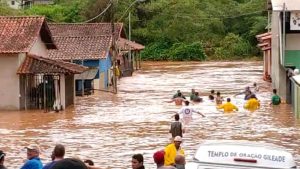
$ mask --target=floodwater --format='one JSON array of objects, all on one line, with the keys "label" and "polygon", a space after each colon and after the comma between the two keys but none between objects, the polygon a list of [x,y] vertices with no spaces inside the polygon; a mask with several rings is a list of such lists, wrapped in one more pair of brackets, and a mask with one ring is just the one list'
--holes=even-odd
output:
[{"label": "floodwater", "polygon": [[[174,63],[146,62],[141,70],[134,73],[133,77],[122,78],[119,83],[119,91],[117,95],[109,93],[97,93],[91,96],[77,98],[75,106],[68,108],[65,112],[57,113],[44,113],[40,111],[16,112],[0,112],[0,131],[1,135],[0,146],[7,154],[5,165],[10,169],[20,168],[26,157],[25,146],[31,143],[39,144],[42,150],[41,156],[44,163],[49,162],[52,149],[57,142],[66,145],[66,157],[78,157],[82,159],[92,159],[100,168],[130,168],[131,162],[131,157],[135,152],[144,154],[146,168],[155,168],[152,157],[154,152],[164,148],[169,141],[170,136],[168,132],[170,123],[174,119],[170,117],[181,108],[171,103],[167,103],[178,88],[187,95],[191,88],[196,89],[204,99],[203,103],[192,105],[206,115],[205,119],[196,113],[184,137],[183,147],[187,155],[187,161],[191,159],[199,143],[206,139],[215,140],[213,139],[253,140],[281,145],[294,154],[299,166],[300,163],[300,151],[299,147],[300,141],[300,121],[294,118],[290,106],[285,104],[275,107],[269,105],[271,94],[271,84],[262,80],[262,62],[178,62]],[[245,86],[252,85],[253,81],[259,84],[260,90],[257,96],[261,101],[261,107],[258,111],[251,113],[242,108],[244,101],[242,95],[233,97],[233,95],[243,90]],[[207,95],[212,88],[221,92],[223,96],[232,98],[232,102],[236,103],[241,110],[237,113],[226,115],[216,109],[214,103],[208,101]]]}]

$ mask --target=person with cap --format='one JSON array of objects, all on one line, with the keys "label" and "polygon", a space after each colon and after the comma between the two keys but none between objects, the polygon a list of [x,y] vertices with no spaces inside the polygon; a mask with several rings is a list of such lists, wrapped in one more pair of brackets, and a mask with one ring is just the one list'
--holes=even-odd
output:
[{"label": "person with cap", "polygon": [[184,151],[181,147],[180,144],[181,146],[182,141],[182,137],[178,136],[177,136],[174,138],[174,142],[165,147],[164,153],[165,151],[164,160],[164,165],[167,166],[174,166],[175,164],[175,159],[176,155],[178,155],[179,154],[184,156]]},{"label": "person with cap", "polygon": [[22,169],[42,169],[43,166],[41,161],[39,157],[40,150],[38,145],[32,144],[24,148],[28,149],[27,150],[27,159],[28,159],[25,163],[21,168]]},{"label": "person with cap", "polygon": [[51,169],[54,165],[54,164],[63,159],[64,159],[65,151],[65,147],[61,144],[57,144],[54,149],[52,153],[53,159],[54,157],[53,161],[47,164],[42,168],[44,169]]},{"label": "person with cap", "polygon": [[134,154],[132,157],[132,162],[131,160],[132,168],[133,169],[145,169],[144,164],[143,166],[144,160],[143,155],[141,154]]},{"label": "person with cap", "polygon": [[5,155],[6,155],[1,149],[0,152],[0,169],[7,169],[4,165]]},{"label": "person with cap", "polygon": [[160,151],[158,151],[154,153],[153,157],[155,164],[156,162],[157,168],[158,169],[177,169],[173,166],[164,166],[164,160],[165,162],[164,157],[165,154],[163,150]]},{"label": "person with cap", "polygon": [[86,165],[85,163],[80,160],[75,158],[66,158],[64,159],[59,161],[55,164],[54,165],[52,168],[53,169],[89,169]]},{"label": "person with cap", "polygon": [[185,169],[185,163],[186,165],[185,157],[181,155],[176,155],[175,160],[175,165],[176,169]]}]

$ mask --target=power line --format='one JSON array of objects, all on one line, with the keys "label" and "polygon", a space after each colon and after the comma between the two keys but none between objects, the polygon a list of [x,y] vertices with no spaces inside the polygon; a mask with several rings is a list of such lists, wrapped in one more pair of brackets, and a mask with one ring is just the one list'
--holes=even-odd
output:
[{"label": "power line", "polygon": [[105,13],[109,8],[110,7],[112,6],[112,3],[109,3],[105,9],[99,14],[93,18],[90,19],[86,21],[83,21],[83,23],[87,23],[91,21],[96,19]]},{"label": "power line", "polygon": [[135,3],[139,2],[139,0],[134,0],[136,1],[133,1],[125,11],[118,21],[119,22],[122,20],[129,10]]},{"label": "power line", "polygon": [[[112,5],[111,0],[110,2],[104,10],[100,13],[94,17],[88,20],[80,22],[75,22],[78,23],[87,23],[96,19],[105,13]],[[58,23],[59,23],[59,22],[52,19],[46,16],[45,17],[49,20],[53,22]]]}]

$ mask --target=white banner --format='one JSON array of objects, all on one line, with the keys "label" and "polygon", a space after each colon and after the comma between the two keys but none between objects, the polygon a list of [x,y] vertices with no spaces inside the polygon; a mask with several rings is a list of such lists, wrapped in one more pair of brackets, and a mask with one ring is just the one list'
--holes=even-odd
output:
[{"label": "white banner", "polygon": [[290,21],[290,30],[300,30],[300,12],[291,12]]}]

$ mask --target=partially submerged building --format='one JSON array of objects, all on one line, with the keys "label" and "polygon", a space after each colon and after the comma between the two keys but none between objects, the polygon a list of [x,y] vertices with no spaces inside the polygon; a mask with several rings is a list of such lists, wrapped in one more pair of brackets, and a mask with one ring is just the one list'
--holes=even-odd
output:
[{"label": "partially submerged building", "polygon": [[287,103],[292,104],[293,108],[297,102],[294,101],[300,99],[300,93],[295,91],[293,86],[298,86],[297,80],[294,80],[293,76],[297,74],[297,69],[300,70],[300,5],[299,1],[293,0],[270,0],[271,6],[270,13],[271,11],[271,40],[271,72],[272,84],[273,88],[278,89],[278,93]]},{"label": "partially submerged building", "polygon": [[[86,89],[86,86],[92,86],[93,83],[93,89],[102,90],[108,89],[110,82],[110,69],[112,65],[112,55],[110,51],[112,44],[112,38],[109,24],[94,23],[96,24],[50,24],[50,28],[53,35],[54,40],[60,50],[49,50],[49,58],[57,60],[62,60],[75,63],[81,65],[86,66],[90,68],[89,78],[93,78],[92,80],[87,78],[87,76],[82,75],[76,78],[76,88],[79,93],[83,88]],[[118,37],[121,35],[117,34],[116,37]],[[85,81],[83,85],[81,81]],[[118,26],[116,29],[120,29]],[[95,72],[95,68],[97,71]]]},{"label": "partially submerged building", "polygon": [[53,40],[49,29],[44,17],[1,17],[0,18],[0,101],[0,110],[13,110],[36,109],[52,110],[55,109],[63,109],[74,103],[75,94],[74,89],[74,74],[78,74],[83,72],[87,69],[82,66],[66,62],[53,60],[48,58],[48,51],[49,49],[53,50],[58,49]]}]

